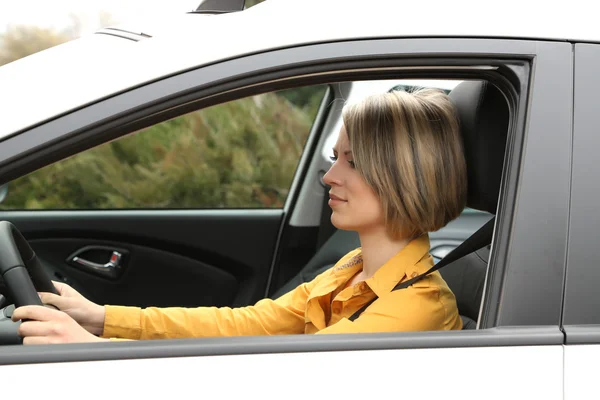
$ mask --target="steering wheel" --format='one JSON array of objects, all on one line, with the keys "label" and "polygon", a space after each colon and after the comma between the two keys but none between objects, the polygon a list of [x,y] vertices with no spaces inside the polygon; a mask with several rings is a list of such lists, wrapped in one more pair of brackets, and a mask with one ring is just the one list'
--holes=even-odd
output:
[{"label": "steering wheel", "polygon": [[[49,292],[58,294],[48,274],[41,264],[35,253],[26,240],[14,225],[7,221],[0,221],[0,273],[6,285],[8,292],[14,303],[14,307],[29,305],[43,305],[37,292]],[[17,332],[20,322],[12,322],[7,312],[10,306],[0,310],[0,345],[23,343]]]}]

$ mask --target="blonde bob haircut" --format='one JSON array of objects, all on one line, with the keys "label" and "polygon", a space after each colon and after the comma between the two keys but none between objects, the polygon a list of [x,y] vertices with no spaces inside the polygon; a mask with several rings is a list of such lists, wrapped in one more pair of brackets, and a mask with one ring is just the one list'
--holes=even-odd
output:
[{"label": "blonde bob haircut", "polygon": [[343,120],[356,168],[382,202],[386,227],[392,236],[412,237],[438,230],[460,215],[466,204],[467,188],[466,165],[456,110],[449,97],[441,91],[432,89],[420,89],[413,92],[396,91],[370,96],[358,103],[344,106]]}]

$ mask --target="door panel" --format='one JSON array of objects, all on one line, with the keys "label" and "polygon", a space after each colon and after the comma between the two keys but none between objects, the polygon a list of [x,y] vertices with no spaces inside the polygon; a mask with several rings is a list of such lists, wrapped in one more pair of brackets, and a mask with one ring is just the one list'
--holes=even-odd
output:
[{"label": "door panel", "polygon": [[[0,218],[13,222],[28,240],[54,279],[66,281],[98,303],[146,306],[153,305],[158,306],[247,305],[263,297],[272,261],[272,257],[283,214],[280,210],[192,211],[153,211],[50,212],[2,212]],[[121,276],[116,279],[98,276],[68,264],[66,259],[76,251],[87,246],[103,246],[127,251]]]},{"label": "door panel", "polygon": [[599,204],[600,198],[600,182],[598,178],[598,147],[600,140],[598,133],[598,93],[600,82],[597,78],[597,72],[600,65],[600,46],[596,44],[579,44],[574,45],[575,64],[573,131],[573,158],[566,281],[562,322],[566,338],[565,355],[565,375],[564,380],[566,400],[598,398],[598,383],[596,363],[600,354],[600,298],[598,294],[598,286],[600,282],[600,270],[598,266],[598,248],[599,242],[598,229],[600,222]]},{"label": "door panel", "polygon": [[[52,273],[53,279],[66,282],[83,291],[90,300],[102,304],[136,305],[141,307],[152,306],[166,307],[171,306],[195,306],[206,305],[223,306],[232,304],[239,286],[239,280],[230,272],[189,257],[183,257],[178,254],[145,246],[139,246],[124,242],[113,242],[88,239],[66,238],[64,239],[43,239],[31,241],[31,245],[44,264]],[[129,252],[122,267],[122,275],[116,280],[106,277],[97,276],[78,266],[71,265],[66,263],[67,256],[75,250],[90,246],[105,246],[109,248],[125,248]]]},{"label": "door panel", "polygon": [[600,270],[598,266],[598,247],[600,243],[598,232],[600,225],[600,181],[598,177],[599,166],[598,161],[598,147],[600,143],[598,132],[598,90],[600,90],[600,82],[597,78],[597,72],[600,65],[600,44],[576,44],[575,49],[575,83],[574,92],[575,96],[573,144],[573,165],[571,193],[569,235],[569,248],[567,262],[566,284],[564,302],[564,311],[562,323],[566,326],[577,326],[591,324],[600,324],[600,296],[598,296],[598,286],[600,282]]}]

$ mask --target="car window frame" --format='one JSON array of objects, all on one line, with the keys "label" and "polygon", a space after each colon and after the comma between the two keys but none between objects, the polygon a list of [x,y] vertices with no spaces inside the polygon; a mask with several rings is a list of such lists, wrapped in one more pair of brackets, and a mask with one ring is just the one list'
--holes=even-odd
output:
[{"label": "car window frame", "polygon": [[[511,86],[518,89],[511,127],[511,133],[498,215],[482,315],[484,319],[481,330],[469,332],[437,332],[343,335],[343,338],[302,335],[298,337],[248,338],[192,339],[182,341],[161,341],[159,346],[149,343],[108,343],[99,348],[94,345],[71,345],[61,348],[0,349],[0,363],[53,362],[128,358],[167,357],[179,354],[188,356],[216,354],[250,354],[254,352],[279,352],[416,348],[462,347],[562,344],[563,340],[555,315],[561,311],[560,306],[545,307],[537,302],[526,303],[526,312],[543,310],[544,323],[531,326],[521,320],[522,314],[514,300],[507,303],[507,292],[523,300],[523,292],[518,291],[520,276],[515,275],[523,238],[530,230],[512,216],[516,213],[530,211],[539,195],[533,188],[517,185],[522,181],[531,182],[540,172],[539,167],[521,158],[527,144],[527,151],[556,153],[562,161],[564,149],[556,145],[535,147],[543,129],[555,130],[562,139],[563,115],[555,116],[555,127],[545,121],[542,106],[549,82],[556,83],[552,89],[570,93],[570,48],[566,43],[495,39],[435,38],[397,38],[335,42],[282,49],[206,66],[123,93],[43,124],[6,140],[0,148],[0,178],[9,179],[49,161],[114,138],[160,119],[195,108],[236,96],[242,96],[250,90],[273,90],[273,83],[282,84],[284,75],[293,78],[287,83],[314,82],[320,77],[331,81],[335,69],[337,77],[357,79],[397,75],[401,70],[408,76],[432,76],[432,66],[448,65],[437,72],[441,75],[469,78],[487,78],[510,93]],[[544,275],[544,254],[534,253],[537,258],[530,266],[530,271]],[[533,293],[538,297],[551,293],[553,300],[563,294],[553,286],[543,293]],[[564,217],[562,213],[545,215],[551,222],[559,225]],[[428,65],[427,72],[415,70],[414,65]],[[132,105],[129,110],[115,109],[118,104]],[[223,75],[232,79],[223,83]],[[558,231],[557,239],[566,233]],[[532,64],[535,74],[528,69]]]}]

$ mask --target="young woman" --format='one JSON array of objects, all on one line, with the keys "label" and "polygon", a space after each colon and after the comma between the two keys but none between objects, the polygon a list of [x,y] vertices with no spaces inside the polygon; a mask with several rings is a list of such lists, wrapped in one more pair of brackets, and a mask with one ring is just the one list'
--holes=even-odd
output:
[{"label": "young woman", "polygon": [[[392,291],[397,284],[422,274],[433,265],[427,233],[441,228],[461,213],[466,203],[466,167],[455,109],[448,96],[439,91],[422,90],[412,93],[398,91],[371,96],[356,104],[346,106],[343,113],[343,127],[333,151],[333,165],[323,179],[331,187],[329,204],[332,209],[331,222],[339,229],[357,231],[362,247],[347,254],[331,269],[275,300],[265,299],[251,306],[232,309],[227,307],[172,308],[101,306],[90,302],[69,286],[55,282],[61,296],[41,292],[42,302],[56,306],[60,311],[38,306],[25,306],[14,311],[13,320],[28,320],[20,325],[19,332],[25,344],[102,341],[111,339],[147,339],[288,334],[315,334],[462,329],[454,295],[437,271],[404,289]],[[377,296],[375,301],[356,318],[354,314]]]}]

